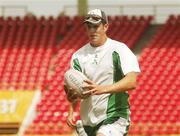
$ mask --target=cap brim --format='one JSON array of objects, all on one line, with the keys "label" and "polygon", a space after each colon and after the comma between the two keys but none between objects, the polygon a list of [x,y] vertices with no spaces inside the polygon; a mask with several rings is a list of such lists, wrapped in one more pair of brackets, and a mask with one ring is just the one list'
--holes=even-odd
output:
[{"label": "cap brim", "polygon": [[97,21],[91,18],[87,19],[82,23],[89,23],[94,25],[98,25],[101,24],[102,20],[101,22],[101,19],[100,19]]}]

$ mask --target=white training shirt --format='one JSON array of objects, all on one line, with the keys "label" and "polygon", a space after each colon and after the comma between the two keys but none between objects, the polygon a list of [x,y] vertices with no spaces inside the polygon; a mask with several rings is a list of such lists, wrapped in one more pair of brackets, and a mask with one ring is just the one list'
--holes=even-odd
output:
[{"label": "white training shirt", "polygon": [[[130,72],[140,72],[138,62],[136,57],[128,47],[123,43],[108,38],[104,45],[103,45],[99,47],[94,47],[89,44],[89,43],[84,46],[74,53],[71,60],[71,68],[74,68],[75,63],[74,59],[75,60],[79,62],[75,64],[78,64],[82,73],[83,73],[91,80],[97,84],[102,85],[109,85],[114,83],[113,64],[112,54],[115,52],[119,55],[120,59],[121,68],[123,73],[123,75],[125,75]],[[109,103],[110,94],[103,94],[101,95],[95,95],[82,100],[81,103],[80,115],[84,125],[91,126],[95,126],[109,116],[107,113],[109,106],[108,106],[110,102]],[[130,111],[129,112],[129,106],[127,109],[121,108],[120,109],[126,110],[124,111],[129,113],[127,113],[128,119]]]}]

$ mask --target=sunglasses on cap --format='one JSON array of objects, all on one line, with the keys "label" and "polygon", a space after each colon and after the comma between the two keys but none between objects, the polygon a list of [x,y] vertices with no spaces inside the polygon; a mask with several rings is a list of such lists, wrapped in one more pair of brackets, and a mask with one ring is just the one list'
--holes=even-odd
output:
[{"label": "sunglasses on cap", "polygon": [[87,15],[85,18],[85,20],[94,19],[92,20],[98,21],[103,19],[99,16],[95,15]]}]

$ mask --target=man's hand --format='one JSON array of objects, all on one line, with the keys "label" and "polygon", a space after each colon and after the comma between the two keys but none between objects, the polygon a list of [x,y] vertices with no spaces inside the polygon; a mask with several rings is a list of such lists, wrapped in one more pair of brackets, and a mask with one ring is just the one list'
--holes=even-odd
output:
[{"label": "man's hand", "polygon": [[107,87],[109,86],[98,85],[93,82],[94,81],[88,80],[83,81],[85,82],[85,84],[83,88],[88,91],[84,91],[83,94],[84,95],[98,95],[106,93],[109,93],[107,91]]},{"label": "man's hand", "polygon": [[64,89],[66,93],[68,101],[71,102],[77,101],[78,97],[78,94],[72,89],[74,88],[68,88],[67,85],[64,85]]},{"label": "man's hand", "polygon": [[70,111],[69,115],[68,113],[67,122],[68,126],[72,127],[70,128],[75,128],[76,124],[75,122],[75,118],[73,114],[74,113]]}]

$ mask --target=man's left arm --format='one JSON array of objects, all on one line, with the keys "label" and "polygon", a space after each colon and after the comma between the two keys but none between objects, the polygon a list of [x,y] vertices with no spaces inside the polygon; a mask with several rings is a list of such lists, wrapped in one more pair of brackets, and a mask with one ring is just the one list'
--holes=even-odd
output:
[{"label": "man's left arm", "polygon": [[124,78],[123,78],[119,81],[111,85],[108,85],[105,90],[106,93],[111,93],[122,92],[130,90],[135,89],[137,85],[137,77],[138,73],[136,72],[130,72],[126,74]]},{"label": "man's left arm", "polygon": [[111,93],[124,92],[130,90],[135,89],[137,85],[137,78],[138,72],[130,72],[126,74],[124,78],[123,78],[119,81],[111,85],[98,85],[93,82],[89,80],[85,81],[86,83],[85,87],[83,87],[88,89],[89,90],[83,93],[85,94],[100,95],[100,94]]}]

